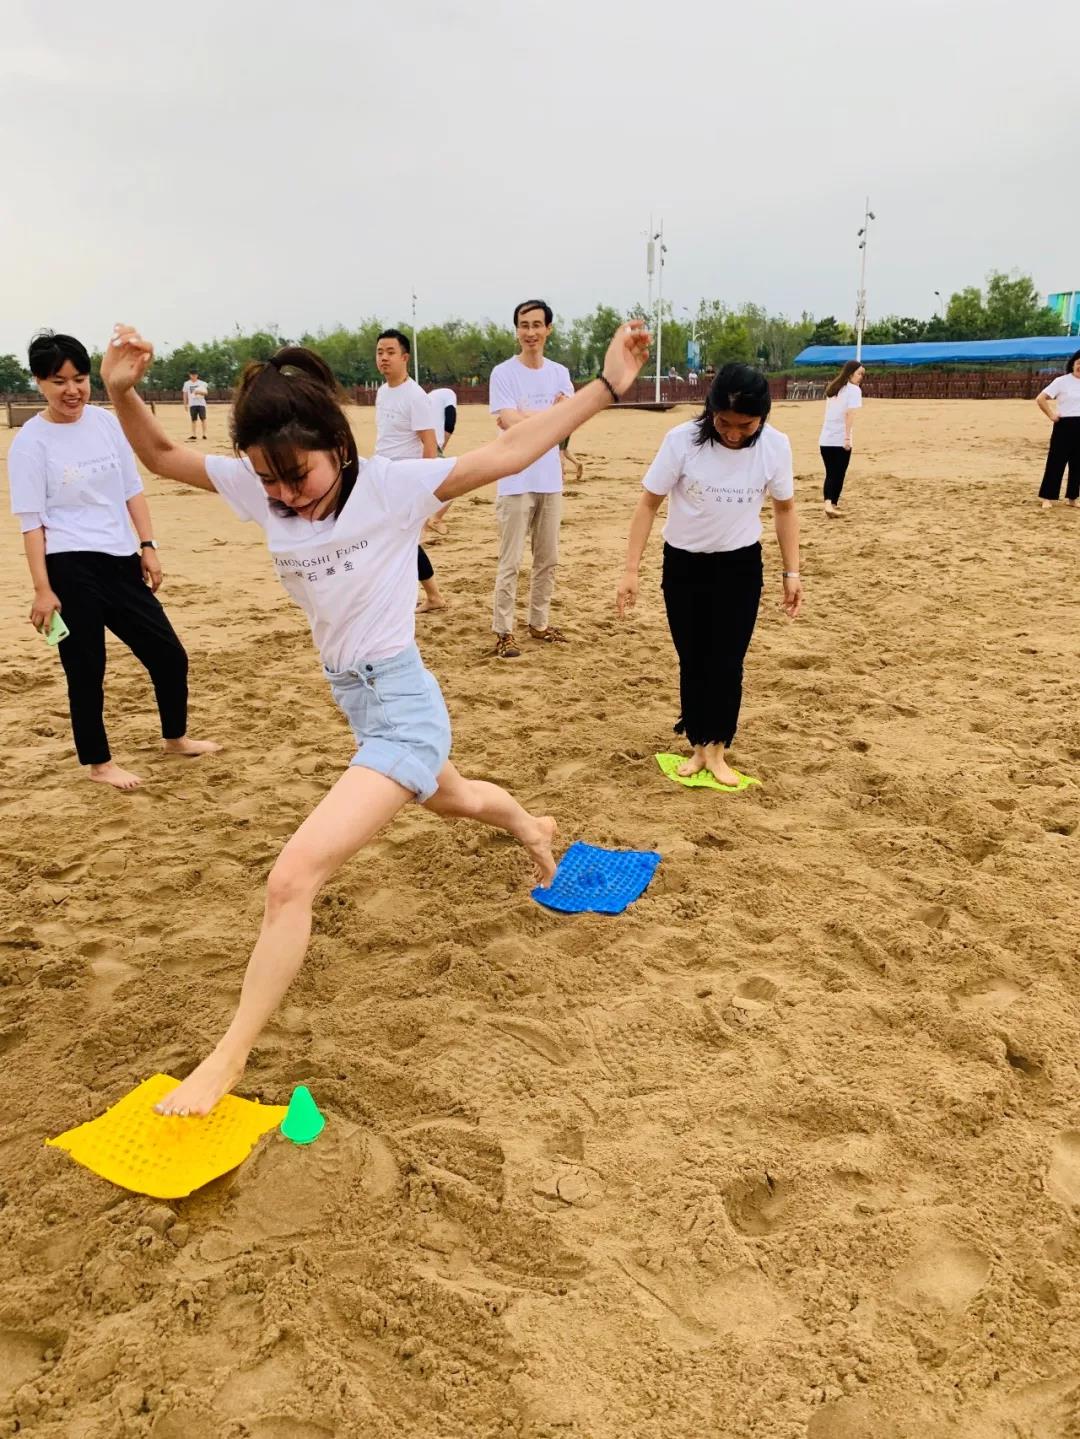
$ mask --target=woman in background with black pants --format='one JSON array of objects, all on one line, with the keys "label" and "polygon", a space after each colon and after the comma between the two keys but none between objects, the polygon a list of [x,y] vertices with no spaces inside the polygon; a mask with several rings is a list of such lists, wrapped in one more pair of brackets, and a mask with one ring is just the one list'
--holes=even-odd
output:
[{"label": "woman in background with black pants", "polygon": [[104,725],[105,630],[116,635],[148,670],[155,690],[166,753],[194,757],[219,750],[220,745],[187,737],[188,657],[155,594],[163,578],[148,507],[132,450],[112,413],[90,405],[90,358],[84,346],[74,337],[46,332],[32,340],[28,364],[47,405],[18,431],[8,458],[12,510],[19,518],[34,589],[30,618],[37,629],[47,631],[56,612],[61,612],[70,634],[58,643],[66,680],[77,757],[96,781],[127,791],[139,786],[140,778],[113,762]]},{"label": "woman in background with black pants", "polygon": [[824,507],[827,516],[834,518],[839,516],[839,503],[851,455],[854,413],[862,404],[861,383],[866,372],[860,361],[852,360],[845,363],[840,372],[826,387],[826,410],[819,441],[821,455],[825,466]]},{"label": "woman in background with black pants", "polygon": [[671,636],[679,659],[681,714],[675,732],[684,733],[694,752],[678,769],[684,777],[707,769],[721,785],[737,785],[738,777],[724,757],[735,736],[741,706],[743,665],[756,623],[763,582],[760,510],[768,494],[784,566],[782,607],[793,620],[801,609],[798,520],[795,509],[791,446],[787,437],[765,422],[772,406],[767,378],[759,370],[733,362],[722,367],[713,381],[701,417],[670,429],[643,481],[643,491],[631,522],[625,573],[617,591],[617,612],[621,618],[637,601],[639,567],[657,512],[667,497],[662,587]]},{"label": "woman in background with black pants", "polygon": [[1052,423],[1051,438],[1039,495],[1043,509],[1050,509],[1060,498],[1062,480],[1067,467],[1066,503],[1075,507],[1080,496],[1080,349],[1071,356],[1066,374],[1059,376],[1038,395],[1036,403]]}]

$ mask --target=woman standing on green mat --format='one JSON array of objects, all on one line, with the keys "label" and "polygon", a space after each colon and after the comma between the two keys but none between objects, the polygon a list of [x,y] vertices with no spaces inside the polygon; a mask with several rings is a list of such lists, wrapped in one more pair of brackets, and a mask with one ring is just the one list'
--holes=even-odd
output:
[{"label": "woman standing on green mat", "polygon": [[783,559],[783,610],[793,619],[800,613],[802,598],[791,447],[788,438],[765,422],[772,406],[768,383],[762,372],[743,364],[726,364],[714,378],[701,417],[670,429],[643,481],[644,490],[631,521],[625,573],[617,591],[617,612],[621,618],[637,603],[640,563],[657,513],[667,497],[662,587],[671,636],[679,659],[681,714],[674,731],[686,734],[694,753],[677,771],[685,778],[706,769],[721,785],[738,785],[739,778],[724,756],[735,735],[741,703],[743,663],[756,623],[763,581],[760,511],[767,495],[771,498],[775,529]]}]

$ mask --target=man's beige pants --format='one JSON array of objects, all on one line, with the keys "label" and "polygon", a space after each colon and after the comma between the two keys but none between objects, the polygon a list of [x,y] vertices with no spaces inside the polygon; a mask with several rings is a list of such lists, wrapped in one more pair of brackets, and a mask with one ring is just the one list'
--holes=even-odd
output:
[{"label": "man's beige pants", "polygon": [[525,493],[520,495],[498,496],[495,504],[499,535],[499,557],[494,599],[493,629],[496,634],[512,633],[514,628],[518,574],[527,534],[531,541],[532,563],[529,609],[529,625],[538,630],[547,628],[558,560],[558,542],[562,497],[560,493]]}]

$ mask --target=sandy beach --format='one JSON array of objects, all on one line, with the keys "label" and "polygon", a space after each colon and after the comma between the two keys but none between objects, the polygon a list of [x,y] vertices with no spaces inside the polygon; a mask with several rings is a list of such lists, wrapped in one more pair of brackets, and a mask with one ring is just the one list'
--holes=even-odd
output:
[{"label": "sandy beach", "polygon": [[[300,615],[275,581],[260,535],[212,496],[147,479],[166,578],[161,596],[191,655],[191,733],[225,742],[223,755],[193,763],[160,755],[149,682],[129,652],[111,644],[106,713],[115,756],[147,781],[131,796],[88,783],[75,762],[60,664],[27,624],[31,586],[2,480],[0,746],[2,837],[0,1432],[54,1439],[727,1439],[1063,1439],[1080,1435],[1080,910],[1077,905],[1080,731],[1080,511],[1035,507],[1048,427],[1031,402],[874,402],[861,412],[841,522],[820,513],[819,404],[778,404],[772,421],[792,437],[803,526],[804,617],[793,625],[778,611],[780,559],[766,519],[766,593],[748,665],[736,763],[763,785],[740,796],[685,791],[660,775],[653,753],[678,747],[676,669],[658,590],[660,539],[655,531],[634,618],[618,622],[613,602],[639,479],[666,429],[692,412],[605,414],[573,441],[587,474],[568,486],[554,619],[573,640],[501,663],[488,654],[496,545],[491,495],[456,503],[432,558],[452,609],[418,621],[419,646],[448,698],[459,769],[499,781],[559,819],[563,841],[660,850],[664,861],[645,896],[620,917],[554,915],[530,899],[527,857],[503,837],[410,809],[325,889],[308,962],[250,1063],[240,1093],[278,1104],[307,1083],[329,1121],[309,1150],[270,1135],[243,1166],[182,1201],[149,1201],[92,1176],[42,1140],[94,1116],[156,1070],[182,1076],[220,1032],[235,1000],[274,855],[353,754]],[[493,435],[484,410],[464,409],[452,453]],[[373,410],[352,412],[362,452],[374,442]],[[209,449],[227,447],[225,410],[211,408]],[[160,411],[172,434],[186,432],[177,407]]]}]

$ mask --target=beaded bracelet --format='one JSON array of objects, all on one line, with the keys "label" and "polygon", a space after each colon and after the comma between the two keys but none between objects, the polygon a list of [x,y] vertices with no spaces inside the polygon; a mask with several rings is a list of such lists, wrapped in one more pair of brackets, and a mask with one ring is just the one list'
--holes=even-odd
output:
[{"label": "beaded bracelet", "polygon": [[609,380],[601,373],[596,377],[606,388],[609,392],[614,403],[618,403],[620,397]]}]

